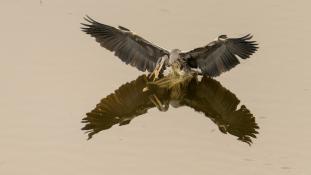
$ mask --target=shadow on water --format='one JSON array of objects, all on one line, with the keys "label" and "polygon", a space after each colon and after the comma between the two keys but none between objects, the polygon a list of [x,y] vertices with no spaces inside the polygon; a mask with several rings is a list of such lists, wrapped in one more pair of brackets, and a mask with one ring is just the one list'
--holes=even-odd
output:
[{"label": "shadow on water", "polygon": [[168,76],[154,82],[150,81],[146,75],[141,75],[135,80],[123,85],[113,93],[100,101],[92,111],[86,114],[82,121],[86,125],[81,129],[87,131],[89,140],[95,134],[103,130],[109,129],[114,125],[125,125],[130,123],[132,119],[143,114],[147,113],[148,109],[153,108],[157,108],[161,111],[167,111],[171,105],[173,107],[187,106],[203,114],[214,122],[222,133],[228,133],[235,136],[240,140],[250,145],[252,141],[251,139],[256,137],[258,126],[253,115],[244,105],[239,106],[240,100],[231,92],[225,88],[215,79],[204,77],[200,79],[196,76],[190,76],[177,79]]}]

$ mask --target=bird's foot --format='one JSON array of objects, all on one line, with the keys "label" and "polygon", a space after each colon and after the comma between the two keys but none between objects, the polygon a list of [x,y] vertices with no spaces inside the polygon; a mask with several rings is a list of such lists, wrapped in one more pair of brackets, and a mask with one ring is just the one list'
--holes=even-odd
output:
[{"label": "bird's foot", "polygon": [[164,104],[160,101],[156,95],[151,95],[149,98],[150,100],[158,109],[159,110],[163,112],[167,111],[168,109],[168,105]]}]

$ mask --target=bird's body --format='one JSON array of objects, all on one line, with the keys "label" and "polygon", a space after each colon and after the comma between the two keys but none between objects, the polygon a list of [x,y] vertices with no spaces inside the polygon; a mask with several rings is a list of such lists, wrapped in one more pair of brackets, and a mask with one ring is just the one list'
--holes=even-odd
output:
[{"label": "bird's body", "polygon": [[256,41],[249,41],[253,37],[249,34],[240,38],[229,38],[225,35],[220,35],[216,40],[211,42],[205,46],[194,49],[187,52],[183,52],[178,49],[174,49],[170,52],[160,47],[155,45],[139,36],[133,33],[127,28],[120,26],[117,28],[97,22],[89,17],[84,19],[90,24],[82,24],[85,26],[81,29],[88,34],[96,38],[96,41],[100,43],[100,45],[111,51],[125,63],[135,67],[141,71],[147,71],[154,75],[154,79],[156,79],[163,73],[164,69],[171,67],[173,72],[176,71],[180,73],[187,73],[199,70],[198,74],[214,77],[233,68],[240,63],[239,58],[244,59],[248,58],[258,49]]},{"label": "bird's body", "polygon": [[177,49],[173,49],[170,53],[169,59],[168,63],[169,63],[167,66],[171,67],[173,73],[174,72],[183,73],[187,73],[191,72],[191,68],[184,59],[180,53],[181,53],[181,50]]}]

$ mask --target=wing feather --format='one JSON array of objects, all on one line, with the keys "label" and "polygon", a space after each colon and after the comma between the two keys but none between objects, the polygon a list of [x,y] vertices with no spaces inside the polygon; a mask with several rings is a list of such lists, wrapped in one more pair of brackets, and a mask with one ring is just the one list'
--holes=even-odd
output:
[{"label": "wing feather", "polygon": [[142,91],[147,84],[147,78],[144,74],[135,80],[129,83],[123,85],[114,93],[109,95],[101,100],[91,112],[87,113],[85,118],[82,119],[82,122],[86,125],[81,129],[87,131],[89,140],[95,134],[103,130],[108,129],[117,124],[122,125],[128,124],[132,119],[147,112],[147,110],[155,106],[150,102],[148,96],[150,95]]},{"label": "wing feather", "polygon": [[225,88],[217,81],[211,78],[203,77],[200,82],[193,81],[189,86],[189,90],[182,103],[185,105],[190,107],[197,111],[202,112],[216,124],[217,124],[220,131],[224,133],[229,133],[233,135],[238,137],[238,139],[251,145],[252,141],[251,138],[255,138],[258,133],[257,129],[259,129],[254,117],[247,108],[243,104],[239,109],[238,107],[240,100],[231,92]]},{"label": "wing feather", "polygon": [[190,67],[196,68],[200,68],[203,74],[213,77],[218,76],[222,73],[228,71],[240,63],[238,58],[245,59],[249,58],[252,54],[256,52],[258,48],[256,41],[249,41],[253,38],[250,34],[247,35],[240,38],[229,38],[225,40],[220,40],[214,41],[203,47],[197,48],[188,52],[181,54],[187,62]]},{"label": "wing feather", "polygon": [[119,25],[118,29],[111,26],[100,23],[87,16],[85,19],[88,24],[82,23],[83,27],[81,28],[85,33],[89,34],[93,37],[95,37],[97,42],[103,47],[115,53],[115,55],[121,59],[125,63],[135,67],[141,71],[146,71],[152,72],[156,65],[156,64],[160,57],[164,56],[169,54],[169,52],[157,46],[146,40],[141,37],[134,34],[128,29]]}]

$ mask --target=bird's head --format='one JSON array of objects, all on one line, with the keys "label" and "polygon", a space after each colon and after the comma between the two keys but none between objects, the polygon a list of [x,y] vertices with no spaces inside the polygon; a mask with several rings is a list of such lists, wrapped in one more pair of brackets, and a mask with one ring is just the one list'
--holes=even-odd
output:
[{"label": "bird's head", "polygon": [[171,49],[171,54],[180,54],[181,52],[181,50],[177,49],[173,49],[172,51]]},{"label": "bird's head", "polygon": [[181,57],[180,56],[179,54],[181,53],[181,50],[178,49],[175,49],[171,50],[169,58],[169,63],[170,65]]},{"label": "bird's head", "polygon": [[228,38],[227,35],[220,35],[218,38],[219,41],[224,41]]}]

